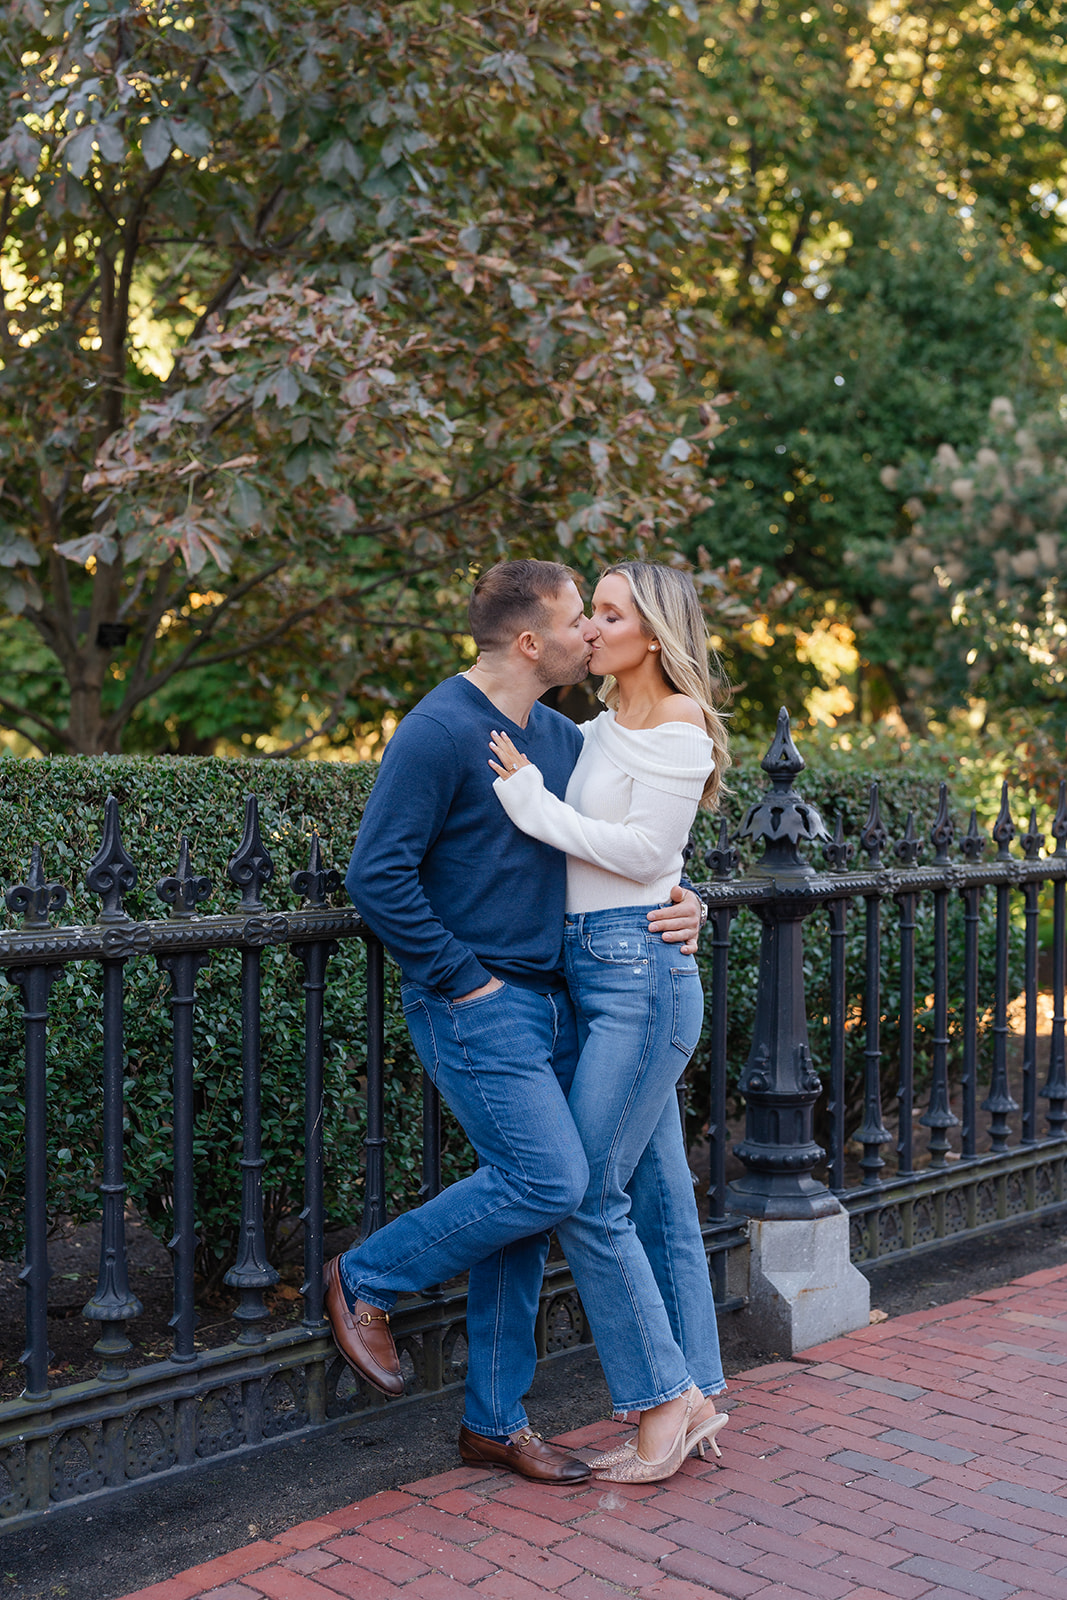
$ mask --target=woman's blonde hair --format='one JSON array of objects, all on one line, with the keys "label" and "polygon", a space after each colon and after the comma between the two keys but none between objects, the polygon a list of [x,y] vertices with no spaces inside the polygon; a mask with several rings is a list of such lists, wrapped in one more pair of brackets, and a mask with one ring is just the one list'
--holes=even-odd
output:
[{"label": "woman's blonde hair", "polygon": [[[661,564],[627,561],[608,567],[600,576],[621,575],[626,579],[644,632],[659,642],[659,660],[667,681],[676,692],[689,696],[700,706],[714,751],[714,765],[699,802],[704,809],[715,810],[725,789],[722,778],[731,761],[724,717],[715,704],[727,682],[709,642],[704,618],[694,582],[688,572]],[[612,710],[618,709],[619,689],[616,680],[608,674],[597,693],[600,700]]]}]

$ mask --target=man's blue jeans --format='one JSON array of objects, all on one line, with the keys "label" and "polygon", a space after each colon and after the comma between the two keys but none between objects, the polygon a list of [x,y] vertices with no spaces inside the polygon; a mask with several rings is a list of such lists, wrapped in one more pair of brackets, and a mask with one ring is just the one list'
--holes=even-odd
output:
[{"label": "man's blue jeans", "polygon": [[581,1054],[567,1097],[590,1167],[590,1183],[578,1211],[556,1227],[587,1313],[616,1413],[648,1409],[684,1394],[693,1383],[708,1395],[724,1390],[713,1295],[674,1089],[699,1039],[704,1001],[695,960],[648,931],[645,907],[623,908],[567,916],[564,949],[567,982],[576,1007]]},{"label": "man's blue jeans", "polygon": [[588,1164],[564,1094],[578,1058],[573,1009],[565,992],[540,993],[508,984],[480,998],[455,1003],[415,983],[404,983],[401,999],[409,1029],[424,1069],[459,1120],[479,1156],[478,1170],[413,1211],[405,1212],[342,1257],[340,1274],[352,1295],[388,1312],[400,1292],[421,1290],[469,1269],[466,1427],[487,1437],[512,1434],[528,1424],[522,1400],[532,1381],[536,1364],[535,1324],[550,1230],[580,1204],[588,1180]]}]

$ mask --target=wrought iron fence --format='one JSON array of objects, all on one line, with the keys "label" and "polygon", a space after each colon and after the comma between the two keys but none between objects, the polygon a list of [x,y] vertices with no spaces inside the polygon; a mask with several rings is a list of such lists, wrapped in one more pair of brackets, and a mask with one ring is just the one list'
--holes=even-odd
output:
[{"label": "wrought iron fence", "polygon": [[[334,1352],[322,1313],[323,1203],[323,1030],[331,959],[359,940],[367,952],[364,1234],[385,1220],[384,953],[355,912],[328,904],[341,886],[313,838],[308,868],[291,876],[299,906],[272,910],[261,898],[274,870],[249,796],[242,839],[227,869],[241,903],[231,915],[199,915],[210,884],[194,871],[183,839],[176,871],[155,887],[169,915],[137,922],[123,910],[137,871],[123,846],[117,804],[107,802],[102,843],[85,878],[103,906],[93,926],[56,925],[66,890],[47,879],[38,847],[26,881],[6,893],[23,925],[0,935],[0,970],[20,989],[25,1043],[26,1195],[24,1394],[0,1406],[0,1519],[17,1526],[59,1506],[309,1429],[335,1425],[378,1403]],[[1064,1053],[1065,889],[1067,882],[1067,797],[1061,784],[1048,856],[1033,814],[1016,856],[1007,793],[992,835],[998,852],[988,863],[974,818],[955,855],[945,790],[930,838],[934,857],[924,866],[912,819],[892,847],[882,824],[876,786],[859,844],[867,863],[853,868],[854,848],[792,789],[802,767],[784,711],[764,766],[771,787],[745,818],[739,836],[763,845],[761,860],[739,877],[736,845],[724,831],[708,855],[710,1040],[701,1067],[710,1078],[707,1251],[721,1306],[739,1305],[727,1295],[727,1256],[743,1245],[747,1218],[816,1215],[843,1204],[852,1217],[854,1259],[867,1265],[1064,1205],[1067,1099]],[[63,1388],[50,1388],[47,1325],[49,1275],[46,1059],[49,991],[72,961],[99,967],[102,1022],[101,1244],[98,1283],[82,1315],[99,1328],[97,1378]],[[148,957],[157,962],[170,984],[173,1115],[173,1347],[168,1358],[131,1368],[129,1327],[140,1311],[126,1268],[123,1114],[125,966]],[[218,1350],[195,1344],[194,1008],[198,975],[213,951],[240,950],[243,1111],[239,1250],[225,1280],[236,1296],[237,1338]],[[287,947],[303,965],[305,1115],[302,1322],[272,1329],[264,1296],[279,1276],[267,1256],[263,1224],[260,1053],[261,956],[269,945]],[[393,1318],[410,1391],[416,1396],[462,1380],[465,1296],[448,1291],[409,1299]],[[745,1171],[727,1184],[731,930],[743,911],[761,920],[759,995],[753,1044],[736,1088],[745,1105],[745,1138],[733,1148]],[[804,982],[804,924],[817,911],[827,916],[830,942],[827,1061],[811,1060]],[[589,1340],[588,1329],[565,1264],[547,1272],[538,1325],[539,1348],[545,1355]],[[1025,979],[1019,1139],[1008,1069],[1012,896],[1022,900]],[[958,895],[964,908],[958,1117],[950,1093],[949,901]],[[889,1093],[896,1105],[897,1137],[885,1126],[883,953],[895,938],[899,967],[899,1024]],[[915,994],[919,976],[932,987],[933,1027],[920,1127],[929,1131],[923,1150],[915,1148]],[[1038,925],[1042,892],[1051,898],[1051,1028],[1044,1085],[1038,1055]],[[423,1195],[436,1194],[441,1182],[440,1109],[432,1085],[423,1081]],[[848,1042],[858,1031],[863,1041],[862,1120],[852,1129],[846,1093]],[[987,890],[995,897],[992,995],[980,988],[981,901]],[[931,970],[917,973],[916,914],[923,897],[933,903]],[[849,973],[845,931],[856,914],[865,920],[863,972]],[[824,1088],[828,1091],[830,1151],[815,1143],[813,1115]],[[985,1023],[991,1018],[988,1094],[978,1103]],[[818,871],[799,852],[801,843],[822,842],[826,870]],[[991,1149],[979,1153],[981,1110]],[[1043,1096],[1049,1109],[1042,1133],[1036,1107]],[[887,907],[897,912],[895,932],[884,927]]]},{"label": "wrought iron fence", "polygon": [[[737,837],[763,842],[763,857],[740,878],[733,877],[739,857],[725,830],[706,858],[714,880],[704,886],[714,951],[710,1006],[715,1025],[712,1072],[719,1097],[712,1123],[723,1116],[724,1045],[730,992],[730,928],[739,911],[752,911],[762,923],[757,1018],[752,1048],[738,1083],[746,1105],[745,1141],[734,1148],[747,1172],[725,1186],[725,1142],[713,1141],[713,1183],[728,1215],[818,1216],[835,1199],[850,1213],[852,1259],[865,1269],[967,1235],[981,1234],[1066,1204],[1065,889],[1067,882],[1067,781],[1061,781],[1050,831],[1056,847],[1048,856],[1033,808],[1017,854],[1007,784],[992,834],[996,857],[982,860],[987,842],[972,811],[968,830],[957,840],[944,783],[928,840],[933,859],[919,863],[924,846],[910,814],[902,838],[892,844],[883,823],[877,782],[871,786],[869,814],[858,838],[865,865],[854,867],[856,848],[838,826],[832,839],[817,811],[792,789],[803,767],[783,709],[774,742],[762,763],[772,787],[747,814]],[[817,911],[826,914],[829,932],[828,1012],[822,1077],[810,1059],[802,925]],[[1024,953],[1021,1108],[1010,1091],[1008,1058],[1013,896],[1022,900]],[[928,1079],[920,1099],[916,1086],[916,929],[919,907],[932,907],[932,950],[924,977],[932,1009]],[[1038,1051],[1039,916],[1042,893],[1052,902],[1048,989],[1052,1015],[1044,1063]],[[863,1039],[862,1119],[850,1126],[845,1072],[850,1034]],[[950,1007],[950,900],[962,903],[961,994]],[[882,984],[885,951],[896,940],[898,1017],[888,1018]],[[863,917],[865,950],[861,970],[848,972],[845,938],[849,917]],[[992,945],[983,963],[991,993],[980,986],[980,928],[986,891],[995,897]],[[813,1140],[812,1110],[826,1091],[830,1149],[823,1151]],[[950,1014],[961,1057],[956,1082],[960,1111],[951,1109]],[[895,1021],[896,1047],[888,1084],[882,1032]],[[800,843],[820,844],[826,870],[819,872],[800,854]],[[896,1136],[884,1125],[886,1099],[896,1102]],[[977,1101],[986,1066],[981,1043],[988,1058],[987,1094]],[[1038,1099],[1048,1102],[1044,1130],[1039,1127]],[[928,1131],[924,1148],[917,1149],[915,1124]],[[896,913],[896,929],[884,926],[887,907]]]}]

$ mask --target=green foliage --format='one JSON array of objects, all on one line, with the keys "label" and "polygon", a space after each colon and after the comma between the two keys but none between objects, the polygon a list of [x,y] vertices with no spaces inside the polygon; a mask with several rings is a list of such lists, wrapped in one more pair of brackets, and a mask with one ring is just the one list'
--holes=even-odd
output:
[{"label": "green foliage", "polygon": [[[106,757],[0,762],[0,878],[7,887],[25,877],[32,843],[42,843],[47,876],[66,885],[72,897],[64,918],[91,923],[98,908],[81,877],[98,843],[104,802],[110,791],[121,800],[125,845],[139,868],[140,882],[127,901],[131,915],[149,919],[162,911],[152,885],[174,869],[181,830],[188,832],[194,869],[211,877],[216,888],[204,911],[225,910],[238,898],[223,873],[239,837],[244,794],[259,793],[263,834],[277,869],[264,901],[280,908],[293,903],[287,874],[305,866],[312,828],[321,832],[326,858],[343,867],[376,769],[373,765]],[[217,1282],[234,1255],[239,1220],[241,1120],[239,954],[219,951],[199,978],[196,1020],[196,1185],[203,1275]],[[65,967],[51,994],[48,1048],[50,1213],[83,1220],[98,1214],[102,1139],[100,982],[88,962]],[[797,780],[800,792],[855,839],[867,815],[869,785],[877,776],[890,837],[899,838],[913,809],[918,833],[929,833],[940,781],[949,782],[958,823],[976,804],[988,825],[991,798],[982,761],[949,748],[902,751],[894,741],[871,738],[850,751],[806,740],[810,768]],[[172,1175],[169,982],[151,961],[127,963],[127,1181],[134,1204],[161,1238],[169,1237]],[[263,1101],[266,1214],[272,1236],[300,1210],[303,1175],[303,970],[282,947],[263,951]],[[365,1134],[365,966],[361,941],[349,940],[331,960],[328,976],[325,1118],[328,1216],[336,1223],[357,1221],[362,1205],[362,1145]],[[387,962],[386,1083],[389,1201],[394,1210],[415,1204],[421,1179],[421,1073],[399,1011],[395,968]],[[22,1200],[21,994],[5,983],[0,990],[0,1255],[10,1259],[19,1249]],[[758,924],[744,915],[734,925],[730,988],[729,1065],[732,1084],[748,1053],[756,998]],[[817,913],[805,929],[808,1008],[815,1061],[825,1071],[828,955],[825,918]],[[766,786],[759,745],[738,740],[727,816],[732,830]],[[886,1092],[891,1093],[899,1013],[892,907],[886,907],[883,973]],[[460,1131],[446,1116],[443,1172],[446,1183],[468,1170],[470,1154]],[[918,1000],[931,991],[929,910],[918,918]],[[852,992],[861,983],[863,922],[852,914],[847,952]],[[849,1081],[854,1125],[862,1068],[862,1031],[849,1032]],[[700,814],[690,875],[704,877],[703,852],[718,834],[716,820]],[[694,1116],[707,1117],[706,1056],[699,1052],[691,1073]],[[917,1080],[929,1053],[929,1015],[920,1011]],[[989,924],[983,933],[982,994],[990,993]],[[951,992],[958,1001],[960,941],[953,930]],[[710,994],[708,940],[700,957]]]},{"label": "green foliage", "polygon": [[694,104],[706,103],[712,146],[720,152],[751,230],[738,269],[694,279],[690,291],[723,320],[715,351],[713,386],[733,392],[711,462],[715,501],[685,532],[685,549],[763,565],[765,582],[792,580],[797,589],[772,645],[758,631],[725,640],[726,663],[745,687],[738,703],[738,725],[764,727],[780,699],[796,702],[820,677],[796,640],[829,613],[853,627],[860,658],[851,686],[857,716],[876,719],[895,704],[919,734],[959,677],[924,686],[903,668],[916,631],[914,616],[903,626],[879,565],[899,539],[898,502],[880,479],[880,469],[911,451],[930,455],[944,440],[969,451],[979,444],[993,396],[1056,397],[1067,330],[1059,285],[1064,263],[1062,89],[1067,46],[1067,12],[1062,4],[877,4],[814,0],[802,8],[764,0],[705,6],[689,42]]},{"label": "green foliage", "polygon": [[[385,0],[327,9],[308,0],[175,0],[131,11],[108,0],[71,7],[19,0],[0,46],[0,183],[5,304],[0,326],[0,655],[8,661],[0,717],[46,752],[132,748],[202,749],[214,739],[273,729],[297,742],[357,731],[422,693],[454,651],[468,569],[510,551],[595,561],[665,535],[705,502],[703,451],[688,371],[698,360],[703,315],[676,293],[678,273],[733,252],[734,220],[722,171],[703,160],[669,54],[685,27],[674,6],[575,9],[568,1]],[[45,648],[44,665],[23,659],[32,638]]]},{"label": "green foliage", "polygon": [[974,230],[964,259],[959,222],[942,209],[921,210],[912,195],[907,203],[875,196],[855,208],[847,257],[834,273],[831,304],[799,323],[781,346],[752,341],[737,350],[724,376],[736,398],[720,413],[728,431],[716,441],[714,468],[725,479],[714,506],[697,519],[693,530],[715,558],[740,546],[775,575],[793,575],[807,590],[870,603],[873,576],[859,557],[857,539],[889,535],[896,519],[896,500],[879,478],[880,468],[910,448],[932,450],[956,428],[961,437],[979,439],[993,397],[1025,368],[1032,328],[1029,277],[1000,249],[993,229]]},{"label": "green foliage", "polygon": [[[110,791],[120,800],[125,844],[141,877],[126,905],[132,916],[148,919],[164,912],[152,886],[175,868],[180,831],[189,834],[194,869],[211,877],[215,888],[204,912],[229,910],[238,896],[224,869],[240,838],[245,792],[259,794],[263,837],[277,870],[264,902],[278,909],[296,903],[287,875],[306,866],[311,831],[319,830],[326,859],[344,868],[376,767],[366,764],[62,757],[39,761],[0,760],[0,878],[6,887],[24,879],[33,842],[41,842],[48,878],[63,882],[72,896],[64,918],[93,922],[99,907],[81,877],[99,842],[104,802]],[[240,955],[218,951],[199,977],[195,1025],[195,1133],[197,1213],[202,1239],[198,1265],[208,1281],[217,1281],[234,1257],[240,1213],[241,1094]],[[98,1214],[102,1131],[100,975],[92,963],[67,965],[51,992],[48,1044],[49,1214],[82,1221]],[[126,1082],[127,1182],[133,1203],[160,1238],[169,1238],[172,1176],[169,979],[148,959],[126,964]],[[287,949],[268,946],[263,952],[263,1121],[265,1209],[271,1236],[301,1208],[303,1184],[303,967]],[[363,1202],[362,1147],[366,1126],[365,1047],[365,963],[362,941],[346,940],[329,964],[325,1032],[326,1208],[331,1223],[358,1222]],[[387,963],[386,1112],[390,1135],[387,1187],[390,1207],[400,1210],[416,1203],[421,1174],[421,1072],[400,1013],[395,969]],[[11,984],[0,986],[0,1257],[13,1258],[21,1243],[23,1116],[21,995]],[[446,1183],[468,1169],[469,1148],[446,1117],[443,1164]]]},{"label": "green foliage", "polygon": [[[855,868],[866,862],[857,841],[868,816],[871,783],[879,782],[882,817],[892,842],[903,836],[911,812],[916,834],[927,842],[921,860],[932,859],[929,835],[937,809],[940,783],[947,783],[957,840],[966,828],[972,807],[988,829],[996,810],[981,761],[948,746],[916,746],[906,753],[894,739],[869,736],[851,749],[833,748],[827,739],[804,741],[801,748],[811,766],[794,781],[799,794],[817,807],[830,831],[840,815],[845,837],[856,845]],[[753,913],[741,912],[731,933],[728,1041],[728,1082],[734,1092],[751,1044],[756,1014],[760,925]],[[846,1130],[849,1137],[860,1124],[863,1108],[865,924],[863,901],[854,904],[847,922]],[[820,909],[805,922],[805,991],[813,1063],[825,1078],[829,1070],[830,948],[828,915]],[[901,1025],[899,948],[895,904],[887,900],[882,906],[881,1029],[883,1107],[891,1109],[896,1095]],[[933,1041],[933,903],[929,894],[918,899],[915,920],[916,999],[915,1083],[917,1097],[929,1080]],[[963,912],[959,896],[949,896],[950,1071],[958,1067],[962,1048]],[[734,792],[724,813],[732,834],[748,808],[767,788],[758,764],[765,750],[754,741],[735,741],[736,769],[729,774]],[[994,901],[988,890],[981,906],[979,991],[981,1039],[988,1035],[994,986]],[[706,1122],[709,1110],[707,1029],[688,1076],[690,1119],[694,1133]],[[695,881],[705,849],[716,840],[718,822],[701,812],[694,834],[696,849],[688,871]],[[1014,996],[1022,985],[1022,951],[1017,914],[1009,974],[1009,994]],[[711,950],[706,937],[698,957],[707,998],[711,996]],[[823,1143],[828,1136],[825,1096],[817,1109]],[[816,845],[808,858],[821,871],[825,865]],[[759,853],[745,849],[742,859],[748,863]],[[892,863],[891,844],[882,859]]]},{"label": "green foliage", "polygon": [[871,553],[879,555],[886,585],[885,613],[898,637],[912,636],[906,659],[897,663],[942,718],[966,698],[984,707],[1029,752],[1031,780],[1055,781],[1062,773],[1062,752],[1067,723],[1067,593],[1064,580],[1064,553],[1067,530],[1067,423],[1058,412],[1034,412],[1019,425],[1009,399],[1000,396],[991,405],[985,438],[978,449],[961,449],[944,442],[931,460],[912,453],[885,477],[901,510],[902,530],[896,541],[871,542]]}]

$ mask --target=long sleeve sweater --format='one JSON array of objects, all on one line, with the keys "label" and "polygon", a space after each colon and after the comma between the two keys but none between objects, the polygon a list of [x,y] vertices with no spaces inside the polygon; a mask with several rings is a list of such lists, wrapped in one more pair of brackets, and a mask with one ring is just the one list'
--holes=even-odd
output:
[{"label": "long sleeve sweater", "polygon": [[687,723],[669,722],[652,729],[630,730],[619,726],[611,710],[582,726],[585,742],[562,801],[552,792],[535,766],[524,767],[493,785],[503,808],[521,830],[567,853],[566,910],[573,913],[631,905],[655,905],[666,901],[679,878],[683,852],[703,788],[714,762],[712,741],[703,731]]},{"label": "long sleeve sweater", "polygon": [[543,769],[546,792],[562,797],[582,743],[577,725],[537,702],[524,729],[513,723],[462,675],[441,683],[404,717],[389,743],[363,817],[346,878],[350,898],[409,978],[454,999],[483,985],[493,976],[531,989],[560,987],[565,878],[565,859],[556,849],[517,830],[493,796],[489,741],[491,729],[504,727],[518,748]]}]

